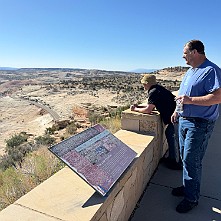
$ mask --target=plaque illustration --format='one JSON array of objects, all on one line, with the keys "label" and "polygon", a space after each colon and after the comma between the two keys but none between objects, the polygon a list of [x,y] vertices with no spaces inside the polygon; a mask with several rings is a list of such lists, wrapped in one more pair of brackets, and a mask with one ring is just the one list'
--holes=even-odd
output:
[{"label": "plaque illustration", "polygon": [[119,178],[126,169],[137,155],[138,154],[125,144],[103,127],[98,124],[57,144],[53,146],[49,147],[49,150],[59,158],[75,172],[98,192],[104,197],[110,189]]}]

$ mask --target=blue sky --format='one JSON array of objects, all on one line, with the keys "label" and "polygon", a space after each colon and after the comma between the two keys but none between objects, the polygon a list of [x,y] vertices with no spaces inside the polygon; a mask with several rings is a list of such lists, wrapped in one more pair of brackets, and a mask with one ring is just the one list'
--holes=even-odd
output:
[{"label": "blue sky", "polygon": [[176,66],[186,66],[185,62],[182,57],[183,44],[192,39],[199,39],[204,42],[208,59],[221,66],[221,0],[184,0],[182,1],[174,0],[57,0],[0,0],[0,67],[59,67],[97,69],[128,71],[140,68],[154,69]]}]

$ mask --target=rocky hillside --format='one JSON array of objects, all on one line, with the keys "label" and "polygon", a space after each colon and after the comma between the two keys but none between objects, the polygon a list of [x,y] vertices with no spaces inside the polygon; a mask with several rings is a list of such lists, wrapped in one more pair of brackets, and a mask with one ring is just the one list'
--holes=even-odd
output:
[{"label": "rocky hillside", "polygon": [[[4,153],[5,144],[5,140],[15,134],[22,132],[26,132],[34,137],[43,134],[46,128],[51,127],[55,119],[60,121],[77,119],[80,122],[85,122],[85,118],[87,111],[98,111],[108,109],[139,102],[143,102],[146,98],[146,94],[143,90],[141,83],[140,85],[141,74],[135,73],[121,72],[98,70],[66,69],[21,69],[15,70],[0,71],[0,113],[0,154]],[[185,72],[186,68],[177,67],[159,70],[155,72],[158,82],[171,90],[178,90],[181,79]]]}]

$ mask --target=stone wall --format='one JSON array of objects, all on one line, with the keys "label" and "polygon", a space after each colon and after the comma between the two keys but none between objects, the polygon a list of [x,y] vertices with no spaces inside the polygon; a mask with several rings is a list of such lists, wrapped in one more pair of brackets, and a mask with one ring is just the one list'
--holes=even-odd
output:
[{"label": "stone wall", "polygon": [[[168,148],[168,147],[165,135],[165,126],[161,120],[161,119],[160,115],[158,111],[154,111],[150,114],[144,114],[136,112],[133,112],[129,110],[125,110],[122,114],[122,116],[121,125],[122,129],[128,130],[136,132],[141,132],[145,133],[149,135],[154,135],[155,137],[156,144],[157,148],[155,149],[159,154],[159,158],[161,158],[166,152]],[[159,161],[159,159],[155,160]]]},{"label": "stone wall", "polygon": [[145,188],[158,165],[160,159],[165,152],[167,148],[164,135],[164,129],[161,122],[160,115],[156,112],[150,115],[133,112],[127,110],[122,113],[122,129],[115,134],[116,136],[136,152],[137,156],[131,164],[129,168],[125,171],[106,197],[102,197],[76,174],[70,169],[66,167],[47,180],[11,205],[5,209],[0,214],[0,220],[9,221],[53,221],[57,220],[64,221],[126,221],[128,220]]}]

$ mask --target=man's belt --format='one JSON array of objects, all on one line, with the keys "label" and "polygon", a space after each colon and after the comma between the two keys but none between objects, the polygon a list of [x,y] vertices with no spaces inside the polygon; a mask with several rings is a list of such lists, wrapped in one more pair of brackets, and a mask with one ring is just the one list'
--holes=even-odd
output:
[{"label": "man's belt", "polygon": [[209,120],[203,118],[197,117],[188,117],[182,116],[181,118],[185,119],[186,120],[200,122],[208,122]]}]

